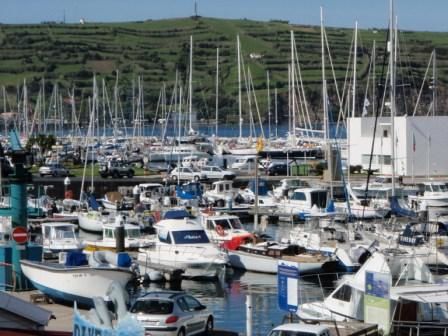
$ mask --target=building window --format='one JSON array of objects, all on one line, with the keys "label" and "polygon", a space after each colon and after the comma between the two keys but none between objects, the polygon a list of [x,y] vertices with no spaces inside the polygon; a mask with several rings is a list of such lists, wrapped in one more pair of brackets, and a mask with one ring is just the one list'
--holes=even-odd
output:
[{"label": "building window", "polygon": [[389,130],[385,129],[383,131],[383,138],[387,138],[388,136],[388,131]]}]

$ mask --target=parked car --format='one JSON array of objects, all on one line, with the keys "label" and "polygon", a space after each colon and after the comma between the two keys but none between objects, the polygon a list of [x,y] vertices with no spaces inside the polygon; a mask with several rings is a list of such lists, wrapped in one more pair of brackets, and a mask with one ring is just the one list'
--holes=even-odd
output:
[{"label": "parked car", "polygon": [[224,170],[217,166],[203,166],[201,169],[201,173],[205,175],[207,179],[216,179],[223,180],[221,179],[228,180],[233,180],[236,176],[237,175],[233,172],[228,170]]},{"label": "parked car", "polygon": [[194,170],[188,167],[174,167],[176,168],[172,169],[169,175],[171,180],[175,181],[180,180],[190,180],[198,181],[203,180],[207,178],[204,174],[198,171],[194,171]]},{"label": "parked car", "polygon": [[110,176],[111,177],[118,178],[125,177],[132,178],[134,175],[134,170],[130,165],[125,162],[119,161],[108,161],[107,163],[103,164],[100,165],[99,172],[101,176],[101,177],[106,178]]},{"label": "parked car", "polygon": [[290,323],[284,324],[279,326],[275,328],[270,332],[268,336],[331,336],[330,331],[326,326],[318,325],[313,325],[301,323]]},{"label": "parked car", "polygon": [[143,326],[147,334],[154,336],[164,335],[183,336],[193,335],[201,333],[206,334],[210,334],[213,329],[214,323],[214,319],[212,313],[194,297],[184,292],[170,291],[157,291],[150,292],[138,298],[133,304],[130,309],[130,314],[138,320]]},{"label": "parked car", "polygon": [[270,163],[266,170],[266,174],[270,176],[284,176],[288,175],[288,166],[286,163],[276,162],[272,162],[274,163]]},{"label": "parked car", "polygon": [[70,174],[69,170],[59,163],[50,163],[52,164],[47,164],[40,167],[39,170],[39,175],[42,177],[47,175],[54,176],[61,176],[66,177],[64,176],[69,176]]}]

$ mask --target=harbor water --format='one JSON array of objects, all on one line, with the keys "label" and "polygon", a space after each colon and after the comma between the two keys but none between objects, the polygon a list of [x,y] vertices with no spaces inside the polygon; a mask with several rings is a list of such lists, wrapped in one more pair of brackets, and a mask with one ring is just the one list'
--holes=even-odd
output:
[{"label": "harbor water", "polygon": [[[287,312],[280,310],[278,305],[277,282],[277,276],[268,274],[241,271],[229,269],[224,277],[212,281],[182,280],[180,287],[173,287],[168,283],[152,283],[136,288],[132,293],[133,298],[150,291],[167,289],[182,290],[196,296],[214,315],[216,329],[223,329],[246,334],[246,302],[248,294],[252,296],[252,307],[253,335],[266,335],[275,326],[281,324]],[[334,278],[333,276],[303,276],[299,281],[299,303],[322,299],[323,295],[328,293]],[[280,223],[278,224],[268,224],[265,233],[276,239],[286,237],[291,227],[290,223]],[[80,231],[80,238],[94,237],[90,234]],[[253,223],[243,224],[247,230],[253,230]]]}]

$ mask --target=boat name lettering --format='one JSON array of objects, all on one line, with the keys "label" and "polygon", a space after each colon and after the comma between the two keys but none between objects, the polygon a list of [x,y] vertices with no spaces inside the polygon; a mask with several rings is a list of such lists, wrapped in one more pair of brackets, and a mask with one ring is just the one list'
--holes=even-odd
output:
[{"label": "boat name lettering", "polygon": [[86,276],[85,274],[73,274],[72,277],[76,278],[80,278]]},{"label": "boat name lettering", "polygon": [[184,239],[194,240],[201,239],[201,236],[199,235],[194,235],[188,234],[184,236]]}]

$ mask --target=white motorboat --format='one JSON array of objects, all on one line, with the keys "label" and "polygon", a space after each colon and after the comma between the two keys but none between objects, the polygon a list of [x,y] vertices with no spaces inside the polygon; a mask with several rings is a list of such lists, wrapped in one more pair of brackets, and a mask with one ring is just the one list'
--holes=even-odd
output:
[{"label": "white motorboat", "polygon": [[76,225],[69,223],[52,222],[50,223],[41,223],[42,235],[42,242],[44,255],[51,256],[60,252],[78,251],[82,250],[83,246],[82,242],[80,242],[76,236],[75,231]]},{"label": "white motorboat", "polygon": [[219,276],[224,269],[228,261],[228,256],[215,245],[211,243],[204,229],[196,221],[186,218],[184,219],[168,219],[160,221],[154,226],[157,231],[157,237],[153,245],[139,250],[138,259],[140,265],[148,265],[152,264],[161,265],[177,268],[184,270],[183,276],[189,278],[207,278]]},{"label": "white motorboat", "polygon": [[[124,230],[125,236],[124,243],[124,247],[126,251],[136,251],[140,248],[150,246],[153,242],[154,237],[149,237],[143,235],[139,226],[131,224],[124,224]],[[104,224],[102,233],[103,233],[102,239],[98,240],[84,240],[85,250],[88,251],[94,251],[107,250],[116,251],[116,234],[115,236],[117,225],[115,224]]]},{"label": "white motorboat", "polygon": [[233,267],[249,271],[265,273],[276,274],[278,266],[278,261],[283,260],[297,262],[301,273],[316,273],[321,271],[324,264],[332,261],[332,259],[320,253],[309,253],[297,245],[287,244],[268,241],[258,243],[254,242],[242,244],[237,248],[232,250],[228,250],[230,264]]},{"label": "white motorboat", "polygon": [[328,197],[328,192],[326,189],[318,188],[296,188],[290,198],[281,199],[278,203],[278,214],[282,217],[295,216],[304,219],[308,215],[312,213],[326,213]]},{"label": "white motorboat", "polygon": [[21,260],[21,268],[23,273],[31,282],[33,286],[56,301],[62,301],[72,305],[75,301],[79,304],[89,306],[93,305],[92,298],[96,296],[105,297],[110,284],[115,281],[124,287],[134,276],[134,273],[130,270],[131,260],[127,254],[101,254],[104,252],[97,252],[90,256],[88,261],[84,254],[80,253],[68,253],[65,263],[43,262],[25,260]]},{"label": "white motorboat", "polygon": [[200,223],[205,230],[210,240],[220,245],[226,243],[227,248],[228,246],[234,243],[239,245],[244,239],[252,237],[251,233],[244,229],[238,216],[222,213],[222,214],[212,211],[203,211],[197,218]]},{"label": "white motorboat", "polygon": [[423,191],[414,195],[409,195],[408,200],[411,208],[418,210],[427,210],[428,207],[444,207],[448,206],[448,190],[447,185],[443,182],[430,181],[423,183]]},{"label": "white motorboat", "polygon": [[[429,270],[419,258],[397,249],[382,252],[375,252],[354,275],[346,276],[329,296],[322,301],[318,301],[301,304],[298,309],[298,316],[304,319],[337,320],[335,321],[353,320],[364,321],[365,315],[363,302],[365,291],[366,272],[382,273],[389,277],[392,283],[389,294],[391,304],[390,313],[390,319],[397,323],[401,320],[418,322],[431,321],[436,321],[440,322],[448,320],[447,308],[448,296],[448,284],[435,283]],[[409,316],[414,316],[410,320]]]},{"label": "white motorboat", "polygon": [[116,211],[125,210],[130,210],[133,208],[134,204],[134,200],[128,197],[124,197],[120,192],[116,191],[112,191],[106,193],[103,198],[99,200],[105,209]]}]

